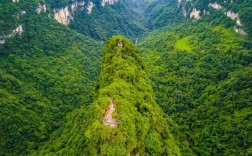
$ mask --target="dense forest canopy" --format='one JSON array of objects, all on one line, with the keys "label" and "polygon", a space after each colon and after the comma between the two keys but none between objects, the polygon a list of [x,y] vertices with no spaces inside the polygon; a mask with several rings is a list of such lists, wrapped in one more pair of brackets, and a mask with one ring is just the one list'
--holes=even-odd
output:
[{"label": "dense forest canopy", "polygon": [[[103,60],[101,66],[101,70],[97,86],[94,103],[85,109],[83,108],[75,112],[74,117],[71,116],[67,125],[60,134],[48,144],[46,144],[40,152],[35,154],[44,155],[52,154],[67,155],[125,155],[129,154],[136,155],[180,155],[179,150],[171,134],[163,113],[155,101],[155,97],[153,93],[149,78],[145,72],[142,60],[139,55],[138,51],[131,42],[121,36],[117,36],[107,40],[103,53]],[[114,103],[114,111],[112,115],[116,123],[111,125],[103,124],[110,116],[105,116],[106,111],[110,111],[109,104]]]},{"label": "dense forest canopy", "polygon": [[252,69],[251,65],[252,59],[252,0],[246,0],[142,0],[45,0],[1,0],[0,5],[0,141],[0,155],[131,155],[242,155],[247,156],[252,155],[252,82],[251,77]]},{"label": "dense forest canopy", "polygon": [[[179,135],[183,142],[187,142],[187,145],[198,155],[233,155],[247,154],[252,142],[251,134],[250,130],[251,126],[251,93],[252,93],[251,86],[251,40],[232,33],[233,29],[226,29],[220,26],[215,27],[206,25],[205,23],[196,23],[192,25],[188,23],[183,25],[179,28],[167,28],[149,35],[143,40],[139,46],[147,63],[151,79],[154,83],[153,85],[157,98],[157,102],[164,110],[179,125],[180,129]],[[250,44],[250,46],[243,46],[246,44]]]}]

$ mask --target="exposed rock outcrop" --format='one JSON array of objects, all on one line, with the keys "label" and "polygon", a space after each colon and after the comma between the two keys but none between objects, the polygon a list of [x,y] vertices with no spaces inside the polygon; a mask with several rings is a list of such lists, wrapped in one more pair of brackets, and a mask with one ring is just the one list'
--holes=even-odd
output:
[{"label": "exposed rock outcrop", "polygon": [[26,12],[25,10],[21,10],[20,13],[21,16],[27,13]]},{"label": "exposed rock outcrop", "polygon": [[200,10],[198,10],[195,8],[193,8],[192,12],[190,14],[190,18],[194,18],[192,19],[197,20],[201,19],[200,12]]},{"label": "exposed rock outcrop", "polygon": [[184,17],[188,16],[187,15],[186,9],[183,7],[182,8],[182,12]]},{"label": "exposed rock outcrop", "polygon": [[69,24],[71,19],[73,19],[72,15],[68,8],[68,6],[64,7],[66,8],[62,8],[56,11],[55,12],[55,16],[54,16],[56,20],[60,23],[65,24],[63,25],[67,25]]},{"label": "exposed rock outcrop", "polygon": [[45,4],[41,5],[39,2],[38,7],[36,10],[36,11],[39,15],[42,11],[43,12],[45,13],[47,8],[46,9],[46,5]]},{"label": "exposed rock outcrop", "polygon": [[83,1],[81,1],[77,3],[79,7],[80,5],[81,7],[85,5],[85,2]]},{"label": "exposed rock outcrop", "polygon": [[101,5],[104,7],[106,3],[110,5],[112,5],[118,2],[118,0],[102,0]]},{"label": "exposed rock outcrop", "polygon": [[5,39],[13,37],[17,35],[21,35],[22,34],[24,30],[22,25],[20,25],[9,34],[7,35],[1,35],[0,38],[0,44],[4,44],[6,42]]},{"label": "exposed rock outcrop", "polygon": [[110,98],[110,103],[108,107],[105,111],[103,122],[103,125],[107,126],[111,126],[109,127],[114,128],[118,126],[118,122],[113,118],[113,113],[115,110],[115,104],[112,98]]},{"label": "exposed rock outcrop", "polygon": [[247,34],[242,28],[238,28],[236,27],[234,28],[235,32],[239,33],[241,35],[247,35]]},{"label": "exposed rock outcrop", "polygon": [[178,5],[181,5],[182,0],[178,0]]},{"label": "exposed rock outcrop", "polygon": [[[86,7],[86,10],[87,14],[91,14],[93,10],[94,6],[95,8],[95,3],[89,0],[87,4],[84,0],[83,1],[79,1],[75,0],[71,5],[58,9],[54,9],[54,18],[60,23],[65,24],[63,25],[68,25],[73,18],[74,12],[78,10],[76,9],[83,11]],[[101,4],[103,7],[107,4],[112,5],[118,2],[118,0],[101,0]],[[39,13],[44,12],[46,12],[46,7],[45,3],[44,5],[39,4],[38,8],[35,10]]]},{"label": "exposed rock outcrop", "polygon": [[4,44],[5,43],[5,39],[0,39],[0,44]]},{"label": "exposed rock outcrop", "polygon": [[92,12],[93,7],[95,6],[93,2],[89,1],[88,3],[87,12],[89,14],[93,13]]},{"label": "exposed rock outcrop", "polygon": [[242,24],[239,17],[239,14],[234,12],[230,10],[226,12],[225,9],[226,11],[226,9],[217,3],[216,2],[214,3],[209,3],[209,5],[208,6],[213,8],[217,10],[220,10],[226,14],[226,16],[230,17],[232,20],[236,20],[236,24],[239,26],[242,26]]},{"label": "exposed rock outcrop", "polygon": [[241,22],[239,18],[239,14],[231,11],[230,10],[225,14],[233,20],[236,20],[237,25],[242,26]]},{"label": "exposed rock outcrop", "polygon": [[209,5],[208,6],[213,8],[217,10],[222,10],[223,8],[223,7],[215,2],[216,3],[209,3]]},{"label": "exposed rock outcrop", "polygon": [[[214,3],[209,3],[208,6],[210,8],[212,8],[223,12],[225,15],[233,20],[235,20],[237,25],[240,28],[235,27],[235,31],[240,34],[243,35],[247,35],[247,34],[242,27],[243,27],[242,23],[239,17],[239,14],[230,10],[227,11],[227,9],[216,2]],[[193,8],[193,9],[190,14],[190,18],[194,19],[192,20],[195,21],[201,19],[200,12],[201,14],[201,11],[196,9],[197,8]],[[183,1],[179,0],[178,1],[178,5],[182,5],[182,10],[183,16],[187,17],[187,11],[183,6]],[[203,15],[208,15],[211,13],[206,10],[208,9],[206,9],[203,10]],[[189,0],[185,0],[187,1]]]},{"label": "exposed rock outcrop", "polygon": [[71,10],[72,12],[76,11],[77,7],[78,7],[78,3],[76,2],[71,5]]}]

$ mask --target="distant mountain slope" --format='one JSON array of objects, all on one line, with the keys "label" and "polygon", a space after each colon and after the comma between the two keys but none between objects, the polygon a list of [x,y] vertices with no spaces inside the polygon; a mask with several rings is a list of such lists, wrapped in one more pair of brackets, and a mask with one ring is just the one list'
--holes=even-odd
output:
[{"label": "distant mountain slope", "polygon": [[[104,55],[96,93],[96,97],[93,104],[86,109],[82,108],[72,113],[68,118],[68,122],[62,132],[58,132],[58,135],[54,135],[38,152],[34,152],[34,155],[115,155],[119,156],[128,155],[180,155],[179,150],[171,134],[163,113],[156,103],[149,79],[145,73],[141,58],[139,56],[138,51],[131,42],[121,36],[117,36],[107,40],[103,53]],[[113,121],[107,114],[113,108],[112,115]],[[114,123],[108,123],[109,121]]]},{"label": "distant mountain slope", "polygon": [[[184,16],[190,18],[194,20],[198,20],[202,18],[209,17],[211,14],[212,18],[208,18],[208,22],[218,24],[222,23],[232,27],[239,33],[243,35],[246,34],[251,35],[252,29],[251,30],[252,22],[251,24],[252,15],[251,11],[252,7],[252,1],[250,0],[238,1],[229,0],[225,1],[219,0],[206,0],[198,1],[196,0],[194,1],[178,0],[179,6],[181,7]],[[231,19],[235,22],[232,23],[227,21],[229,20],[226,19]]]},{"label": "distant mountain slope", "polygon": [[97,40],[105,40],[109,37],[113,36],[114,35],[120,35],[118,34],[124,35],[132,39],[133,40],[135,39],[145,31],[144,27],[138,20],[134,15],[135,14],[133,10],[127,5],[126,5],[124,1],[119,1],[113,5],[108,5],[103,6],[99,3],[97,1],[96,5],[93,10],[92,13],[88,14],[82,11],[78,11],[74,16],[74,20],[68,25],[73,29],[74,29],[83,34],[91,37]]},{"label": "distant mountain slope", "polygon": [[252,29],[251,31],[252,25],[251,21],[252,17],[251,9],[252,7],[252,0],[237,1],[229,0],[225,1],[219,0],[200,0],[202,1],[194,0],[189,1],[187,0],[157,0],[155,1],[147,1],[150,2],[147,6],[138,8],[145,10],[140,12],[144,15],[144,25],[149,29],[156,29],[164,27],[169,25],[174,24],[182,23],[186,21],[191,21],[195,22],[199,20],[204,20],[212,24],[219,25],[219,24],[226,25],[226,27],[231,27],[238,33],[242,35],[251,35]]},{"label": "distant mountain slope", "polygon": [[44,1],[34,0],[28,2],[24,1],[15,1],[3,0],[7,2],[2,3],[0,7],[5,9],[0,9],[0,42],[9,37],[4,37],[9,34],[16,28],[26,19],[27,15],[32,13],[34,16],[38,15],[50,18],[55,20],[64,25],[68,26],[73,29],[87,36],[89,36],[97,40],[103,41],[107,38],[116,35],[121,34],[134,39],[138,37],[138,35],[142,34],[145,29],[142,25],[134,15],[134,11],[123,1],[119,0],[77,0],[71,1],[65,0],[61,1],[55,0],[48,0]]},{"label": "distant mountain slope", "polygon": [[180,23],[184,21],[185,19],[182,14],[182,10],[178,7],[178,4],[176,0],[156,0],[158,1],[154,1],[148,5],[149,6],[145,9],[144,14],[146,19],[145,22],[145,26],[151,30],[160,28],[168,25]]},{"label": "distant mountain slope", "polygon": [[252,86],[251,79],[251,75],[252,43],[250,38],[241,36],[235,32],[232,28],[227,29],[221,26],[212,26],[204,21],[193,23],[189,23],[165,28],[161,30],[151,33],[142,39],[139,45],[140,50],[150,72],[150,76],[154,83],[153,86],[156,93],[158,103],[164,110],[169,115],[173,118],[175,123],[179,124],[180,130],[177,136],[181,139],[180,147],[184,155],[191,153],[193,155],[247,155],[251,154],[251,123],[250,125],[252,108],[251,105],[251,90]]}]

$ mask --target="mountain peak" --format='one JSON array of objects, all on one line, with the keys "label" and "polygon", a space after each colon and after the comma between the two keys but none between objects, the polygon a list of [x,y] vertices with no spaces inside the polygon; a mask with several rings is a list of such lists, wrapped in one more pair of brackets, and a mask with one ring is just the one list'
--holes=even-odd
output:
[{"label": "mountain peak", "polygon": [[[75,151],[82,155],[84,154],[91,155],[180,155],[179,150],[170,132],[163,113],[155,101],[153,92],[147,75],[143,69],[140,56],[138,55],[138,51],[129,40],[121,36],[115,36],[105,42],[104,55],[101,67],[101,71],[96,92],[96,98],[93,103],[85,111],[84,117],[89,119],[87,120],[81,120],[82,117],[77,119],[70,127],[66,127],[60,136],[49,145],[54,148],[56,153],[63,151],[68,155],[70,146],[67,145],[62,148],[58,149],[55,148],[58,143],[62,142],[62,139],[66,137],[81,137],[70,144],[75,144]],[[48,154],[46,151],[48,147],[45,146],[41,153]],[[79,130],[77,129],[78,125],[88,125]],[[81,110],[84,114],[84,110]]]}]

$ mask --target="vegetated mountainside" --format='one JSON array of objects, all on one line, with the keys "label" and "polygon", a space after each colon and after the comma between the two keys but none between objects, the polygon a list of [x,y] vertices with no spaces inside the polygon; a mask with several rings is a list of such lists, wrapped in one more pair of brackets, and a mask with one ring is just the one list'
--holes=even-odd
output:
[{"label": "vegetated mountainside", "polygon": [[87,36],[89,36],[97,40],[105,41],[110,36],[121,34],[129,37],[134,40],[140,34],[142,34],[145,29],[137,20],[134,15],[134,11],[126,5],[125,1],[117,0],[78,0],[70,1],[66,0],[59,3],[55,0],[47,1],[43,4],[50,6],[53,11],[49,10],[47,14],[53,13],[58,16],[56,19],[61,23],[67,25],[71,28]]},{"label": "vegetated mountainside", "polygon": [[[139,55],[138,51],[130,41],[121,36],[115,36],[108,40],[103,51],[103,58],[99,80],[97,85],[96,96],[93,104],[86,108],[78,109],[68,116],[68,121],[64,129],[53,136],[38,152],[34,152],[34,155],[121,155],[180,155],[179,150],[169,130],[164,114],[155,101],[155,97],[148,77],[144,70],[145,68]],[[112,113],[113,123],[107,122],[107,113],[113,109]]]},{"label": "vegetated mountainside", "polygon": [[[129,37],[134,40],[138,35],[143,33],[145,30],[141,23],[139,23],[134,15],[135,13],[124,1],[118,0],[75,0],[71,1],[65,0],[60,1],[56,0],[33,0],[28,2],[20,0],[21,1],[14,1],[4,0],[0,7],[5,9],[0,9],[0,24],[1,28],[0,31],[0,35],[6,35],[6,32],[10,32],[16,28],[20,22],[27,18],[27,14],[32,12],[34,16],[38,15],[42,16],[47,17],[71,28],[78,32],[97,40],[103,41],[110,37],[114,35],[122,34]],[[3,38],[0,36],[0,40]]]},{"label": "vegetated mountainside", "polygon": [[86,12],[78,11],[74,16],[74,21],[69,24],[70,28],[74,29],[83,34],[91,37],[97,40],[101,40],[103,41],[112,36],[115,35],[121,34],[126,36],[133,40],[135,39],[146,30],[143,25],[139,22],[137,20],[137,16],[135,16],[136,13],[123,1],[118,0],[118,2],[112,5],[108,5],[108,4],[103,7],[100,3],[102,1],[98,1],[91,14],[87,14]]},{"label": "vegetated mountainside", "polygon": [[252,5],[251,7],[252,2],[251,0],[237,1],[229,0],[225,1],[219,0],[190,0],[192,1],[184,0],[158,0],[152,2],[146,7],[144,7],[142,13],[144,13],[144,19],[146,20],[141,20],[147,28],[151,30],[161,28],[170,25],[175,24],[182,23],[186,21],[192,21],[203,20],[216,26],[221,24],[227,27],[233,27],[235,31],[243,35],[251,35],[252,16],[251,11]]},{"label": "vegetated mountainside", "polygon": [[[179,151],[168,129],[170,129],[180,144],[182,155],[251,155],[251,150],[251,55],[252,48],[251,37],[251,0],[235,1],[205,0],[201,1],[149,0],[141,1],[131,0],[125,1],[109,0],[77,0],[73,1],[63,0],[33,0],[29,1],[19,0],[2,0],[0,6],[0,133],[0,155],[26,155],[32,152],[35,155],[49,155],[62,154],[76,155],[80,154],[89,155],[98,153],[116,155],[136,154],[157,155],[170,153],[179,155]],[[114,38],[108,41],[104,59],[102,69],[94,102],[92,98],[94,84],[99,72],[101,44],[89,37],[99,40],[103,40],[115,34],[122,34],[133,40],[149,30],[155,30],[141,39],[139,46],[151,78],[157,99],[155,99],[143,66],[133,47],[123,38],[123,43],[126,47],[118,48],[118,38]],[[111,113],[117,127],[113,128],[102,125],[106,118]],[[167,123],[163,117],[163,113],[156,105],[155,100],[173,120],[166,117]],[[126,52],[127,59],[122,58],[121,51]],[[87,109],[83,107],[93,102]],[[119,58],[111,51],[116,51]],[[114,104],[116,108],[110,109]]]},{"label": "vegetated mountainside", "polygon": [[236,22],[230,23],[229,21],[229,26],[234,27],[239,33],[243,33],[244,30],[246,34],[247,34],[251,36],[252,30],[251,25],[252,25],[251,21],[252,17],[252,5],[251,7],[252,1],[250,0],[237,1],[229,0],[224,1],[220,0],[201,0],[203,1],[195,0],[190,1],[184,0],[178,0],[178,1],[185,17],[192,18],[196,20],[212,15],[212,17],[210,21],[212,24],[218,24],[223,23],[227,24],[227,19],[226,17],[235,21]]},{"label": "vegetated mountainside", "polygon": [[251,74],[252,45],[251,38],[247,36],[242,36],[234,32],[233,28],[225,28],[222,26],[216,26],[210,25],[205,21],[201,21],[194,23],[189,22],[184,24],[166,28],[152,33],[144,37],[139,46],[141,52],[149,70],[150,76],[154,83],[153,86],[157,98],[157,102],[174,121],[179,126],[179,130],[176,135],[181,142],[180,146],[182,155],[247,155],[251,154],[251,146],[252,142],[251,125],[252,110],[251,103],[252,102],[251,95],[252,91]]},{"label": "vegetated mountainside", "polygon": [[[26,155],[29,150],[38,148],[38,143],[47,140],[50,134],[61,126],[64,121],[67,112],[71,112],[74,108],[86,105],[91,102],[92,91],[95,85],[95,82],[99,72],[99,68],[101,57],[101,44],[70,29],[44,16],[37,15],[36,11],[27,7],[25,15],[19,15],[18,19],[14,16],[20,13],[22,5],[27,6],[21,2],[17,8],[14,2],[5,1],[5,3],[1,3],[1,11],[5,11],[6,19],[1,15],[1,20],[3,20],[1,34],[12,34],[12,36],[5,36],[5,43],[0,45],[0,143],[0,155]],[[11,30],[20,27],[17,31],[9,31],[7,28]],[[28,7],[34,4],[30,3]]]},{"label": "vegetated mountainside", "polygon": [[178,4],[176,0],[157,0],[159,1],[154,1],[148,5],[143,12],[145,16],[144,24],[148,29],[152,30],[156,29],[169,25],[180,23],[184,21],[186,19],[183,16],[181,8],[178,7]]}]

